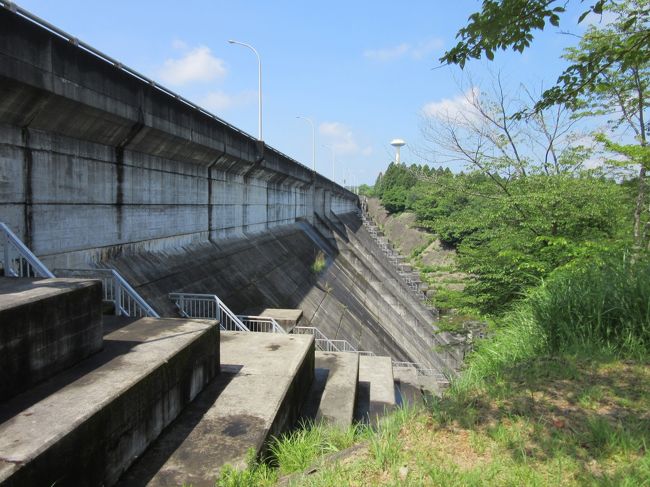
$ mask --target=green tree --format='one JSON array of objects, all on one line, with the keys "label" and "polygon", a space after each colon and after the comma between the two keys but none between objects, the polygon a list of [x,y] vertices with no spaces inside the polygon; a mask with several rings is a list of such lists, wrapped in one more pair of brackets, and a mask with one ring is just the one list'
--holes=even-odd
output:
[{"label": "green tree", "polygon": [[557,86],[545,93],[548,99],[560,99],[567,94],[567,87],[575,84],[576,80],[590,72],[590,89],[581,91],[571,102],[581,115],[607,115],[614,132],[621,127],[632,131],[637,147],[615,143],[604,137],[599,137],[606,149],[624,156],[630,165],[638,166],[638,183],[633,230],[635,245],[640,248],[644,245],[648,233],[644,230],[650,219],[647,208],[647,174],[650,169],[650,160],[647,149],[647,133],[648,129],[646,111],[650,102],[650,52],[647,48],[629,52],[635,44],[640,32],[648,29],[648,0],[631,0],[609,5],[616,17],[614,21],[603,27],[591,26],[580,41],[577,47],[568,49],[564,57],[572,63],[570,67],[560,78],[564,86]]},{"label": "green tree", "polygon": [[[469,59],[480,59],[484,54],[487,59],[492,60],[496,51],[510,48],[521,53],[528,48],[533,40],[535,31],[541,31],[548,25],[559,26],[561,17],[565,12],[566,0],[483,0],[481,11],[470,15],[468,24],[457,32],[458,43],[441,57],[440,61],[447,64],[456,64],[463,67]],[[650,30],[648,26],[650,8],[647,0],[641,0],[633,2],[621,2],[614,0],[596,0],[588,8],[579,18],[578,22],[582,22],[588,13],[602,14],[605,8],[614,11],[622,6],[626,9],[626,15],[619,18],[624,36],[612,46],[604,46],[582,61],[570,65],[559,78],[556,86],[546,92],[536,108],[547,107],[559,102],[569,103],[575,98],[592,89],[600,73],[618,63],[630,64],[640,59],[650,59]]]}]

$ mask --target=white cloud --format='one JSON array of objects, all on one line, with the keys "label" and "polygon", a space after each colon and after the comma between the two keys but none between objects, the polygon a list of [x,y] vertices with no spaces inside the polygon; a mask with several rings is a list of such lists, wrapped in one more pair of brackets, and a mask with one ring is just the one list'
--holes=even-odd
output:
[{"label": "white cloud", "polygon": [[364,156],[368,156],[372,155],[373,151],[373,148],[370,146],[366,146],[361,152],[362,155]]},{"label": "white cloud", "polygon": [[368,149],[366,146],[362,151],[351,129],[344,124],[337,122],[324,122],[319,125],[319,133],[327,139],[337,155],[350,155],[362,153]]},{"label": "white cloud", "polygon": [[235,94],[229,94],[222,91],[213,91],[204,96],[200,103],[204,108],[218,113],[226,111],[234,107],[246,105],[253,102],[257,99],[257,93],[253,91],[248,91]]},{"label": "white cloud", "polygon": [[412,48],[410,54],[412,58],[416,59],[421,59],[426,57],[435,51],[441,49],[444,45],[443,40],[438,38],[434,38],[421,42]]},{"label": "white cloud", "polygon": [[188,44],[184,41],[180,39],[174,39],[172,42],[172,48],[176,50],[185,50],[189,48]]},{"label": "white cloud", "polygon": [[369,49],[364,51],[363,56],[374,61],[384,62],[389,61],[400,58],[406,54],[410,48],[410,44],[403,43],[396,46],[387,48],[377,49]]},{"label": "white cloud", "polygon": [[425,104],[422,110],[425,116],[446,120],[453,120],[473,118],[476,114],[476,110],[471,102],[475,100],[479,97],[479,89],[473,86],[464,93],[451,98],[446,98],[439,101],[432,102]]},{"label": "white cloud", "polygon": [[205,46],[200,46],[190,50],[181,58],[165,60],[164,64],[160,72],[160,76],[163,82],[173,85],[181,85],[193,82],[207,82],[224,77],[227,71],[223,60],[213,56],[210,49]]},{"label": "white cloud", "polygon": [[388,62],[405,57],[409,57],[413,59],[418,60],[426,57],[434,51],[443,47],[444,43],[440,38],[432,38],[420,42],[414,45],[407,43],[402,43],[391,47],[375,49],[368,49],[363,52],[364,57],[377,62]]}]

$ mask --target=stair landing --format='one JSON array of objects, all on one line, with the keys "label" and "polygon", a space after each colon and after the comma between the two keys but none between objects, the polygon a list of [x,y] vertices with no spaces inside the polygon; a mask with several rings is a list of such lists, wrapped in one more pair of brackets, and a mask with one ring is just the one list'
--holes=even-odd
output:
[{"label": "stair landing", "polygon": [[314,351],[313,338],[309,336],[262,333],[221,332],[221,373],[159,438],[145,454],[121,480],[121,486],[167,486],[190,485],[194,487],[213,486],[221,468],[227,463],[239,468],[245,467],[249,449],[258,454],[263,450],[265,441],[272,435],[278,435],[294,424],[309,389],[314,373]]}]

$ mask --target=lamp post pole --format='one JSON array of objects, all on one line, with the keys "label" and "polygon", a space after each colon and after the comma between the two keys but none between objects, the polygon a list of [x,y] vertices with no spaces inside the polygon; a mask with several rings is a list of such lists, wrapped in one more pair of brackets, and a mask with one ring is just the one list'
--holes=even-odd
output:
[{"label": "lamp post pole", "polygon": [[312,131],[312,156],[313,170],[315,173],[316,169],[316,159],[315,138],[315,126],[313,120],[309,118],[301,116],[297,116],[296,118],[300,119],[305,120],[311,125]]},{"label": "lamp post pole", "polygon": [[262,70],[261,59],[259,54],[255,48],[249,44],[233,40],[227,41],[231,44],[235,44],[243,46],[253,51],[257,57],[258,63],[258,138],[261,142],[263,140],[262,123]]}]

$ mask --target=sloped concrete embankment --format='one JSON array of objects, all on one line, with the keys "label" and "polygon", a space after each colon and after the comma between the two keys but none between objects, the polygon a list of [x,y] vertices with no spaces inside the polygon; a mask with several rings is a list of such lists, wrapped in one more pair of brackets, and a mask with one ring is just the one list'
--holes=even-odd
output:
[{"label": "sloped concrete embankment", "polygon": [[[400,360],[412,360],[430,364],[430,350],[410,329],[410,325],[397,313],[387,297],[394,302],[400,300],[399,296],[379,293],[369,281],[381,282],[382,278],[376,275],[373,267],[368,264],[362,274],[344,257],[349,249],[344,241],[336,242],[340,249],[326,243],[326,239],[306,223],[272,229],[262,234],[235,239],[194,245],[163,252],[142,252],[113,259],[109,263],[125,276],[150,303],[163,315],[174,316],[176,312],[166,295],[170,292],[185,292],[217,294],[235,313],[257,307],[299,308],[303,310],[302,324],[316,326],[329,337],[347,340],[357,347]],[[320,253],[326,255],[326,268],[319,272],[311,267]]]},{"label": "sloped concrete embankment", "polygon": [[457,340],[448,333],[439,332],[436,323],[438,319],[437,313],[432,312],[407,289],[396,269],[387,259],[377,244],[354,214],[332,215],[333,220],[330,224],[335,230],[334,235],[337,240],[343,240],[348,244],[340,246],[347,249],[352,256],[352,261],[357,267],[361,267],[360,272],[365,272],[363,268],[364,264],[370,264],[373,269],[373,275],[379,276],[380,280],[371,282],[390,302],[394,310],[402,316],[410,331],[417,337],[413,339],[421,345],[426,345],[428,351],[434,349],[436,353],[428,355],[429,359],[422,363],[428,363],[434,367],[439,367],[457,369],[462,359],[462,348],[455,346]]}]

